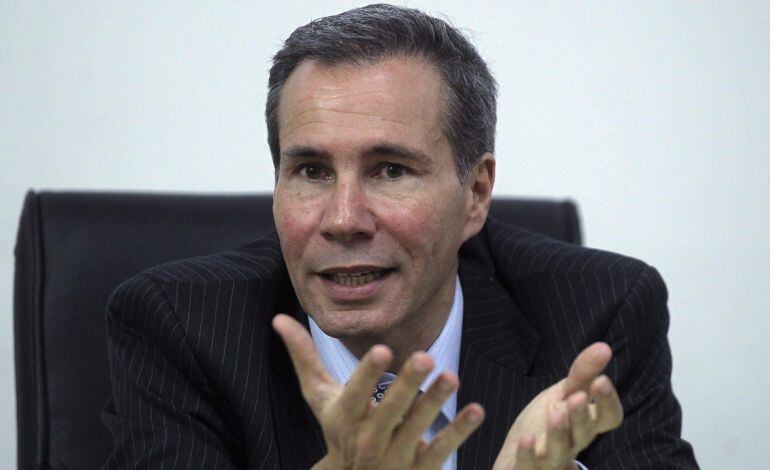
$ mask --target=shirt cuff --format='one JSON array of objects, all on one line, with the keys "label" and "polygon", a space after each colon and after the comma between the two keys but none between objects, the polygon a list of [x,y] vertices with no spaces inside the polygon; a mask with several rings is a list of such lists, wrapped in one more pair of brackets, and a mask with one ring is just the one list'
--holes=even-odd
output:
[{"label": "shirt cuff", "polygon": [[588,470],[586,466],[585,466],[580,462],[576,460],[574,462],[576,463],[580,470]]}]

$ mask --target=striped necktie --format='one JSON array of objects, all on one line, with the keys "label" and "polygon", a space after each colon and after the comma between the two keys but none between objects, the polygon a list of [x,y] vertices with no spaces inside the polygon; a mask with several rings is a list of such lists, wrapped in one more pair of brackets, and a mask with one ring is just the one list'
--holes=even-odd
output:
[{"label": "striped necktie", "polygon": [[380,378],[378,382],[373,391],[371,399],[373,403],[378,403],[382,399],[387,388],[396,380],[397,376],[394,374],[387,372],[385,372]]}]

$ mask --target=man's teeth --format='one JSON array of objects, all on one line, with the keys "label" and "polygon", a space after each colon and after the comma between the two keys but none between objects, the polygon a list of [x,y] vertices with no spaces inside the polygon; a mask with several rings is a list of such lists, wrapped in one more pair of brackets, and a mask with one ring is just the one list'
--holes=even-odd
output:
[{"label": "man's teeth", "polygon": [[331,280],[339,284],[347,286],[360,286],[366,284],[382,277],[385,273],[384,270],[377,271],[345,274],[337,273],[331,275]]}]

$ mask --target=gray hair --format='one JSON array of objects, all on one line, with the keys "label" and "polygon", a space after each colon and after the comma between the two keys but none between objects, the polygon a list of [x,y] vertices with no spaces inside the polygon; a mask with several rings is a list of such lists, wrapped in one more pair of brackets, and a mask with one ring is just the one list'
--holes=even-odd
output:
[{"label": "gray hair", "polygon": [[474,47],[462,33],[442,20],[428,15],[418,10],[383,4],[374,4],[315,20],[295,30],[274,57],[269,76],[266,116],[269,144],[276,171],[280,162],[280,140],[277,114],[282,87],[295,68],[304,60],[313,60],[328,66],[344,64],[366,65],[394,57],[411,57],[425,59],[436,67],[443,81],[444,109],[442,115],[444,132],[452,146],[458,177],[464,184],[470,171],[485,152],[494,153],[496,117],[496,83],[487,66]]}]

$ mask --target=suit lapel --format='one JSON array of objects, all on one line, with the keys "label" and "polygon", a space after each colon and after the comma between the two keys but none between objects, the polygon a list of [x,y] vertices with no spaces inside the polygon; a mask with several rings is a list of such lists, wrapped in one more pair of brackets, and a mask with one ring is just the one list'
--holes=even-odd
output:
[{"label": "suit lapel", "polygon": [[[460,253],[459,272],[463,292],[464,306],[463,344],[468,344],[491,361],[521,374],[526,374],[530,369],[537,354],[541,338],[520,309],[505,284],[512,280],[500,279],[494,263],[495,255],[489,252],[483,233],[465,243]],[[501,259],[503,254],[498,254]]]},{"label": "suit lapel", "polygon": [[[326,454],[326,448],[321,427],[302,395],[298,380],[291,360],[281,339],[271,328],[270,343],[270,394],[273,419],[281,464],[280,468],[310,468]],[[281,293],[274,312],[289,312],[307,328],[308,326],[306,313],[302,312],[287,276],[284,283],[285,291]]]},{"label": "suit lapel", "polygon": [[[320,426],[315,417],[303,398],[287,354],[283,361],[276,361],[276,367],[272,367],[270,389],[272,411],[281,465],[281,468],[310,468],[324,456],[326,452],[323,436]],[[281,338],[275,338],[278,342]]]},{"label": "suit lapel", "polygon": [[541,390],[548,385],[547,380],[527,376],[537,354],[541,338],[523,314],[509,292],[497,277],[493,256],[489,251],[483,233],[468,241],[461,250],[459,272],[464,297],[463,331],[459,374],[461,385],[458,397],[458,410],[470,402],[478,402],[485,408],[486,416],[484,423],[458,451],[458,468],[491,468],[511,425],[523,407]]}]

